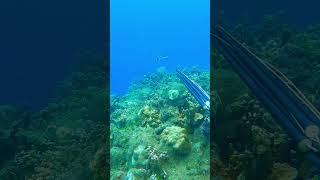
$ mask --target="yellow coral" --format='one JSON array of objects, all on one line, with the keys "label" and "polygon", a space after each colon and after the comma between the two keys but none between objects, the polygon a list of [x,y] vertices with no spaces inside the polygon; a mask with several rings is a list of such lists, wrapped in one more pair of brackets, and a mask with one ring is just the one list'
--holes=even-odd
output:
[{"label": "yellow coral", "polygon": [[160,120],[160,116],[158,111],[152,108],[148,105],[146,105],[140,110],[138,114],[142,121],[142,125],[145,126],[149,126],[154,128],[159,126],[158,125],[162,122]]},{"label": "yellow coral", "polygon": [[194,117],[194,121],[196,121],[196,122],[203,119],[204,116],[200,113],[195,113]]},{"label": "yellow coral", "polygon": [[161,141],[169,147],[173,148],[173,152],[174,151],[181,154],[186,154],[190,152],[191,150],[191,144],[187,136],[187,133],[185,128],[183,128],[176,126],[171,126],[164,129],[161,135]]}]

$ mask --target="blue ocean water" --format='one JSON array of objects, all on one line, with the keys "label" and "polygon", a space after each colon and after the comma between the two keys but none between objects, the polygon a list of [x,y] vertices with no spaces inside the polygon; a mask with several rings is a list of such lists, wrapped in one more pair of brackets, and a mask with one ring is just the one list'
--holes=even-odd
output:
[{"label": "blue ocean water", "polygon": [[186,67],[197,66],[208,71],[210,63],[210,1],[197,1],[187,0],[183,1],[157,0],[152,1],[146,0],[138,0],[134,1],[126,0],[111,0],[110,9],[110,51],[111,55],[110,57],[111,93],[122,94],[126,92],[130,84],[134,80],[142,79],[144,75],[151,72],[155,72],[158,67],[165,67],[170,71],[180,67]]}]

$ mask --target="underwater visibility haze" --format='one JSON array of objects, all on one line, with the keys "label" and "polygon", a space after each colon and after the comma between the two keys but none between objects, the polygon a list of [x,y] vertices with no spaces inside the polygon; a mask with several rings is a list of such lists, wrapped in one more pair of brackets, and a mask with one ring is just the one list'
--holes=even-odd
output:
[{"label": "underwater visibility haze", "polygon": [[126,0],[111,0],[111,10],[110,37],[111,42],[110,46],[111,54],[110,74],[111,78],[111,94],[115,93],[120,94],[126,93],[130,84],[134,80],[143,79],[143,76],[151,72],[162,66],[171,71],[179,67],[185,67],[198,66],[203,69],[209,69],[210,62],[209,58],[210,44],[210,36],[209,38],[210,26],[209,21],[210,11],[209,0],[196,2],[192,0],[183,1],[157,0],[153,1],[141,0],[134,1]]}]

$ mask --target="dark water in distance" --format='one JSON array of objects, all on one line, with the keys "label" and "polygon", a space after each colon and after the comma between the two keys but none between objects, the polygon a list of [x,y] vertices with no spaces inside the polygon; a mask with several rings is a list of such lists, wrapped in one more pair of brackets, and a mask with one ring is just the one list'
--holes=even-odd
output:
[{"label": "dark water in distance", "polygon": [[252,0],[244,0],[240,1],[232,0],[211,0],[212,9],[211,10],[212,15],[211,18],[212,23],[214,23],[216,17],[223,11],[224,14],[223,19],[227,22],[232,24],[236,24],[240,22],[246,21],[253,24],[260,23],[263,19],[264,15],[273,14],[280,11],[283,11],[283,16],[285,21],[289,24],[298,27],[304,27],[311,24],[316,24],[320,22],[320,12],[319,14],[320,1],[314,0],[305,1],[295,0],[264,0],[260,1]]},{"label": "dark water in distance", "polygon": [[38,0],[26,1],[13,1],[5,0],[0,2],[0,20],[1,24],[0,33],[0,104],[21,104],[37,108],[46,105],[48,99],[52,96],[56,86],[57,81],[61,81],[68,74],[72,65],[76,63],[82,50],[93,49],[98,53],[104,53],[105,19],[105,1],[93,1],[77,0],[65,1],[61,0],[51,1],[42,1]]}]

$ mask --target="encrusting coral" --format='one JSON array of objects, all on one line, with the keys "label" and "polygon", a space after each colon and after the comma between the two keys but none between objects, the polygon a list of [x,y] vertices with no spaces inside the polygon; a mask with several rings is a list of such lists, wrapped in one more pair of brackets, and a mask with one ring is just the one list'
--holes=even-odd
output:
[{"label": "encrusting coral", "polygon": [[138,114],[142,122],[140,123],[144,126],[148,126],[153,127],[153,128],[158,127],[161,122],[159,112],[156,110],[147,105],[140,109],[140,110]]},{"label": "encrusting coral", "polygon": [[161,142],[172,149],[172,151],[173,151],[180,154],[188,154],[191,150],[191,144],[188,138],[187,134],[186,129],[176,126],[170,126],[166,128],[165,128],[161,134],[160,139]]}]

